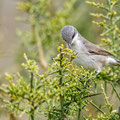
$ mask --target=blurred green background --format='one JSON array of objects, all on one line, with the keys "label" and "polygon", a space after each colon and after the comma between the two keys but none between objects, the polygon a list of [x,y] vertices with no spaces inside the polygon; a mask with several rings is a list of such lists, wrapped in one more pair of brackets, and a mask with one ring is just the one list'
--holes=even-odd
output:
[{"label": "blurred green background", "polygon": [[[26,16],[28,15],[21,11],[16,9],[17,6],[19,2],[23,1],[21,0],[0,0],[0,77],[3,78],[3,73],[6,72],[13,73],[17,71],[20,71],[20,68],[19,63],[21,63],[21,60],[19,59],[23,58],[24,49],[22,49],[23,45],[21,48],[21,40],[19,36],[17,36],[16,31],[18,29],[19,29],[23,32],[30,29],[30,27],[29,25],[22,22],[20,22],[16,21],[16,17],[21,16],[27,17]],[[90,41],[94,43],[99,44],[100,42],[100,37],[101,29],[97,27],[93,24],[92,23],[93,18],[90,16],[90,12],[98,10],[91,6],[90,6],[85,3],[85,0],[76,0],[75,5],[74,3],[73,10],[70,12],[69,17],[70,17],[69,22],[72,25],[76,27],[81,34],[83,36]],[[59,10],[63,8],[64,0],[52,0],[52,2],[50,2],[49,8],[52,15],[54,16],[56,11],[59,9]],[[42,47],[45,49],[45,56],[47,63],[47,64],[51,63],[53,57],[55,57],[56,53],[55,49],[54,49],[50,47],[49,46],[44,48],[44,46]],[[0,109],[0,120],[7,120],[9,116],[6,111],[7,110]],[[55,43],[56,45],[59,40],[59,44],[64,42],[61,37],[61,39],[57,40],[56,38],[56,43]],[[115,99],[111,99],[111,102],[117,103],[117,100]],[[46,53],[47,51],[51,51],[53,53],[48,54]],[[56,32],[60,35],[61,30]],[[4,81],[4,79],[0,79],[2,80],[0,82],[3,83]],[[98,99],[94,101],[96,101],[96,103],[98,103]],[[45,44],[49,44],[42,42]],[[22,53],[19,52],[23,51],[22,52]],[[54,50],[49,50],[52,49]]]},{"label": "blurred green background", "polygon": [[[20,1],[18,0],[0,0],[0,73],[4,73],[6,71],[10,72],[14,72],[17,68],[16,61],[16,53],[18,50],[17,48],[19,47],[20,39],[16,34],[16,29],[18,28],[23,30],[24,32],[24,29],[29,29],[29,26],[23,23],[19,22],[16,21],[16,17],[19,16],[25,16],[25,13],[22,12],[16,9],[17,5]],[[92,19],[93,18],[89,15],[91,10],[93,8],[86,4],[84,0],[78,0],[75,4],[72,13],[70,13],[70,23],[75,26],[84,37],[93,42],[96,43],[99,41],[99,30],[91,23]],[[57,0],[53,0],[52,4],[50,6],[53,12],[59,8],[61,8],[62,7],[64,2],[61,0],[62,1]],[[62,39],[61,37],[61,40],[63,43]],[[58,31],[59,33],[61,32],[59,31]]]}]

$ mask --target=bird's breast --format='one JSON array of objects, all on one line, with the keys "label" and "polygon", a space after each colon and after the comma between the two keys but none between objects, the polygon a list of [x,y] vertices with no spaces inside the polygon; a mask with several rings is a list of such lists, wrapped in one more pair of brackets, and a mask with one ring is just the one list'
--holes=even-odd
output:
[{"label": "bird's breast", "polygon": [[81,41],[77,41],[73,43],[71,47],[72,50],[75,50],[75,53],[77,53],[77,57],[72,61],[79,66],[82,66],[86,68],[86,69],[90,69],[93,70],[97,68],[97,66],[95,60],[88,52],[86,48],[82,43]]}]

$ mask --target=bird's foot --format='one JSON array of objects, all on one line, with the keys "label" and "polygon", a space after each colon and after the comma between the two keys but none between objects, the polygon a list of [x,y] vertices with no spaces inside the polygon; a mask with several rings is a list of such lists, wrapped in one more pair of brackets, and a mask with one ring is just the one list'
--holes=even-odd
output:
[{"label": "bird's foot", "polygon": [[78,52],[76,52],[75,54],[77,57],[78,53]]}]

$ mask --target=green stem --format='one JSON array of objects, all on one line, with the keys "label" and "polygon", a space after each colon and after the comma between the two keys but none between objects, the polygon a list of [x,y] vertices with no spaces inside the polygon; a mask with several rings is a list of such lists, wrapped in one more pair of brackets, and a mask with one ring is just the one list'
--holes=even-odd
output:
[{"label": "green stem", "polygon": [[[32,102],[30,113],[31,113],[31,117],[30,115],[31,120],[34,120],[34,101],[32,99],[31,103]],[[30,82],[31,94],[32,92],[34,87],[33,84],[33,72],[31,72],[31,78]],[[31,98],[33,97],[32,95]]]},{"label": "green stem", "polygon": [[31,116],[31,120],[34,120],[34,114],[32,112]]},{"label": "green stem", "polygon": [[92,105],[99,111],[105,115],[105,112],[96,105],[91,101],[87,101]]},{"label": "green stem", "polygon": [[[116,31],[117,30],[113,29],[111,34],[112,38],[113,46],[115,43],[116,35]],[[108,0],[109,10],[110,13],[112,14],[113,10],[113,7],[115,6],[111,5],[111,0]],[[112,28],[115,24],[113,18],[115,17],[112,15],[110,17],[110,22]]]},{"label": "green stem", "polygon": [[33,73],[31,71],[31,78],[30,83],[31,91],[32,93],[33,85]]},{"label": "green stem", "polygon": [[[64,95],[60,95],[60,99],[61,113],[60,120],[64,120]],[[62,52],[62,48],[60,48],[60,66],[59,75],[62,76],[62,66],[63,68],[62,63],[63,56]],[[60,77],[60,80],[59,84],[62,88],[63,85],[62,81],[62,77]]]},{"label": "green stem", "polygon": [[61,109],[61,116],[60,120],[64,120],[64,104],[63,106],[64,102],[64,96],[60,95],[60,99]]},{"label": "green stem", "polygon": [[81,108],[79,108],[78,111],[78,115],[77,120],[80,120],[81,112]]},{"label": "green stem", "polygon": [[112,82],[111,85],[118,98],[120,101],[120,97],[118,93],[113,84]]}]

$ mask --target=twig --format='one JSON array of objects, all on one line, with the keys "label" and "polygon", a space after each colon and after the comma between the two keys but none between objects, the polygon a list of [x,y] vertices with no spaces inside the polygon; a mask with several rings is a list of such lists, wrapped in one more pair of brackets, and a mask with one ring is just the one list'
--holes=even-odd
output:
[{"label": "twig", "polygon": [[[30,113],[31,111],[31,117],[30,115],[31,119],[32,120],[34,120],[34,110],[35,112],[34,107],[34,101],[32,99],[31,103],[32,102],[31,108]],[[33,77],[33,72],[31,72],[31,78],[30,82],[31,86],[31,94],[33,91],[33,86],[34,88],[33,83],[33,79],[34,75]],[[31,95],[31,97],[32,97],[32,96]],[[31,99],[30,98],[30,100],[31,100]]]},{"label": "twig", "polygon": [[114,83],[110,83],[112,87],[118,98],[120,101],[120,97],[118,93],[113,84]]},{"label": "twig", "polygon": [[102,110],[96,105],[91,101],[87,101],[92,105],[98,110],[105,115],[105,112]]},{"label": "twig", "polygon": [[81,112],[81,108],[79,108],[78,111],[78,116],[77,120],[80,120]]}]

